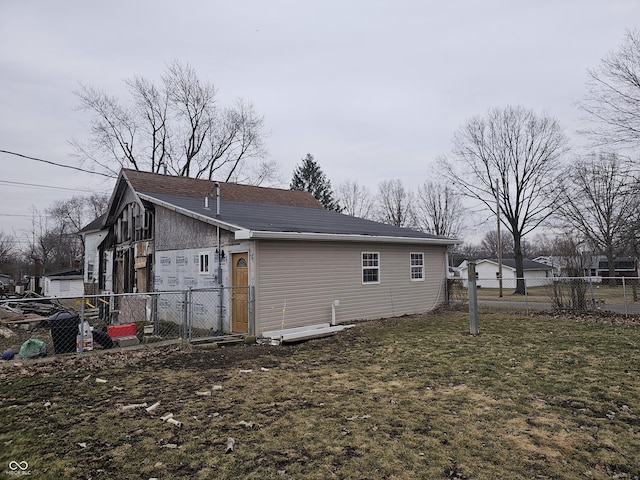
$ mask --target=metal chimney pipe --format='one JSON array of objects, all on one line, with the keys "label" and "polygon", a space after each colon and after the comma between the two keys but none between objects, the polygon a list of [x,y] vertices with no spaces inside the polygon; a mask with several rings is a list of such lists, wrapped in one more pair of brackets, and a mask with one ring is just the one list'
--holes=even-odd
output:
[{"label": "metal chimney pipe", "polygon": [[217,182],[215,182],[216,192],[216,216],[219,216],[220,212],[220,184]]}]

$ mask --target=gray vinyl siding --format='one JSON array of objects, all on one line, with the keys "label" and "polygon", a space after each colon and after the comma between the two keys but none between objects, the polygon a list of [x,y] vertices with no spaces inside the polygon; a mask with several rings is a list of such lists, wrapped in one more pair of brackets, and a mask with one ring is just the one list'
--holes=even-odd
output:
[{"label": "gray vinyl siding", "polygon": [[[353,320],[383,318],[430,311],[445,301],[445,247],[407,244],[312,242],[258,241],[256,245],[256,333],[281,328],[284,313],[285,328],[331,322],[331,308],[333,300],[339,300],[340,304],[336,309],[336,323],[345,323]],[[380,282],[376,284],[362,284],[361,252],[379,252]],[[410,252],[424,252],[424,281],[412,281],[410,275]]]}]

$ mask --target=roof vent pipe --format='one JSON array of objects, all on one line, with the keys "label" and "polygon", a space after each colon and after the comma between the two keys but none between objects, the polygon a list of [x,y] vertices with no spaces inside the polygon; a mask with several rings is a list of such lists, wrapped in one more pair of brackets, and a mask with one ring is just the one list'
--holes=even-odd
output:
[{"label": "roof vent pipe", "polygon": [[216,192],[216,216],[219,216],[220,212],[220,184],[217,182],[215,182]]},{"label": "roof vent pipe", "polygon": [[208,196],[205,196],[204,199],[204,207],[205,209],[209,209],[208,200],[209,200]]}]

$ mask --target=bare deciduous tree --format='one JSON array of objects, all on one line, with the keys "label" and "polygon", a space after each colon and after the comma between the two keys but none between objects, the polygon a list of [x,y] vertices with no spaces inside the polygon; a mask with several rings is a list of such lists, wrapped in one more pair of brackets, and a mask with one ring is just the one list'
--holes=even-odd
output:
[{"label": "bare deciduous tree", "polygon": [[415,214],[418,227],[427,232],[437,235],[449,237],[456,237],[463,231],[463,218],[464,212],[462,203],[459,197],[449,186],[434,182],[425,182],[423,185],[419,186],[415,206]]},{"label": "bare deciduous tree", "polygon": [[500,235],[500,240],[498,240],[498,234],[497,230],[491,230],[485,234],[480,243],[480,247],[483,253],[488,257],[494,259],[498,259],[498,244],[500,243],[501,250],[503,258],[508,258],[514,255],[514,250],[513,237],[508,235]]},{"label": "bare deciduous tree", "polygon": [[108,207],[109,199],[109,194],[104,194],[94,193],[85,198],[85,216],[83,219],[84,222],[90,222],[99,217],[105,213]]},{"label": "bare deciduous tree", "polygon": [[450,264],[455,267],[459,266],[464,260],[474,260],[482,258],[486,256],[479,246],[471,243],[466,242],[462,244],[454,246],[449,252]]},{"label": "bare deciduous tree", "polygon": [[46,213],[38,210],[32,206],[31,211],[32,217],[31,232],[25,235],[23,245],[23,255],[33,261],[39,260],[43,270],[41,273],[58,270],[63,267],[69,267],[70,257],[63,252],[62,246],[58,247],[61,243],[55,234],[49,232],[49,223]]},{"label": "bare deciduous tree", "polygon": [[82,85],[76,94],[80,102],[80,108],[93,116],[91,123],[91,141],[85,144],[72,140],[78,156],[91,162],[95,169],[115,175],[121,167],[160,173],[164,171],[177,175],[211,179],[215,177],[227,181],[236,180],[247,175],[249,162],[260,165],[257,174],[261,181],[272,173],[274,163],[265,160],[266,154],[264,146],[264,118],[256,113],[252,105],[240,99],[231,107],[222,108],[217,105],[217,91],[211,83],[201,81],[191,66],[175,61],[168,66],[159,86],[141,76],[125,81],[130,95],[130,103],[124,104],[118,99],[92,87]]},{"label": "bare deciduous tree", "polygon": [[534,258],[540,256],[552,256],[557,240],[557,235],[551,232],[537,233],[527,244],[526,250],[529,257]]},{"label": "bare deciduous tree", "polygon": [[558,190],[561,194],[558,200],[556,214],[562,223],[581,234],[594,248],[606,256],[608,261],[609,276],[614,276],[614,260],[629,243],[629,232],[633,225],[637,224],[638,210],[640,203],[637,195],[636,182],[633,176],[631,163],[614,153],[600,153],[590,155],[575,162],[566,172],[558,186]]},{"label": "bare deciduous tree", "polygon": [[0,273],[9,275],[12,279],[20,281],[24,270],[24,257],[20,251],[20,241],[16,234],[11,235],[0,231]]},{"label": "bare deciduous tree", "polygon": [[75,196],[67,200],[63,200],[55,201],[52,206],[46,209],[47,216],[52,219],[55,224],[57,229],[63,234],[77,234],[87,222],[87,218],[85,214],[86,201],[83,197]]},{"label": "bare deciduous tree", "polygon": [[343,209],[342,213],[360,218],[371,219],[373,215],[373,202],[370,191],[366,186],[358,184],[356,181],[346,181],[337,186],[336,193],[337,201]]},{"label": "bare deciduous tree", "polygon": [[499,207],[501,220],[513,236],[517,280],[516,293],[524,294],[522,238],[548,218],[554,198],[553,192],[549,187],[560,168],[560,161],[567,148],[567,140],[558,122],[547,115],[538,116],[533,111],[518,107],[494,108],[484,117],[471,118],[455,135],[452,157],[441,157],[441,164],[450,180],[463,194],[480,202],[495,215]]},{"label": "bare deciduous tree", "polygon": [[577,104],[587,115],[587,119],[593,122],[593,127],[585,131],[594,141],[598,145],[618,146],[636,148],[640,147],[640,30],[628,30],[625,39],[616,52],[611,53],[602,60],[599,67],[589,71],[589,79],[587,83],[587,92],[582,101]]},{"label": "bare deciduous tree", "polygon": [[87,197],[77,196],[55,202],[43,212],[33,209],[32,231],[25,239],[26,250],[22,253],[28,258],[37,258],[41,260],[44,271],[48,272],[71,267],[83,257],[84,251],[83,237],[78,233],[82,228],[105,212],[108,205],[108,195],[93,194]]},{"label": "bare deciduous tree", "polygon": [[378,187],[378,202],[376,214],[377,219],[381,222],[401,227],[411,228],[415,227],[415,217],[413,209],[413,194],[409,191],[407,191],[400,180],[386,180],[381,182]]},{"label": "bare deciduous tree", "polygon": [[10,258],[14,253],[14,240],[7,235],[0,231],[0,271],[2,271],[5,264],[7,264]]},{"label": "bare deciduous tree", "polygon": [[555,257],[559,258],[563,276],[568,277],[563,281],[554,281],[552,285],[552,290],[553,294],[552,301],[554,308],[561,310],[567,310],[578,313],[586,311],[589,307],[586,294],[588,283],[584,280],[585,270],[589,268],[591,264],[591,258],[582,252],[583,245],[579,238],[572,232],[566,232],[556,237],[553,246],[552,252]]}]

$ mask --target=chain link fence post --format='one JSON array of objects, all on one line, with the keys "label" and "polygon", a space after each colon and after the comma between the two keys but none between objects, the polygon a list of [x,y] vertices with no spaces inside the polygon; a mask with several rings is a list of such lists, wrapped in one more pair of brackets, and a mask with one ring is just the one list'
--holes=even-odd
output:
[{"label": "chain link fence post", "polygon": [[628,307],[627,296],[626,287],[625,278],[623,275],[622,279],[623,295],[625,313],[625,317],[629,316],[628,315]]},{"label": "chain link fence post", "polygon": [[158,294],[157,292],[153,294],[152,299],[152,309],[153,331],[153,335],[158,337],[159,333],[159,329],[158,306]]},{"label": "chain link fence post", "polygon": [[250,286],[249,289],[248,302],[249,300],[249,331],[250,335],[256,335],[255,328],[255,286]]},{"label": "chain link fence post", "polygon": [[223,324],[224,302],[224,289],[222,285],[218,287],[219,305],[219,311],[217,327],[217,332],[222,333],[223,331]]},{"label": "chain link fence post", "polygon": [[77,349],[79,356],[83,356],[84,349],[85,343],[85,330],[84,326],[85,318],[85,303],[86,301],[85,294],[84,291],[81,300],[81,305],[80,324],[79,332],[80,338],[79,344],[77,344]]},{"label": "chain link fence post", "polygon": [[479,335],[478,321],[477,290],[475,262],[471,261],[468,264],[468,286],[469,308],[470,335]]},{"label": "chain link fence post", "polygon": [[188,318],[188,291],[184,290],[182,294],[182,322],[181,337],[183,342],[187,340]]}]

